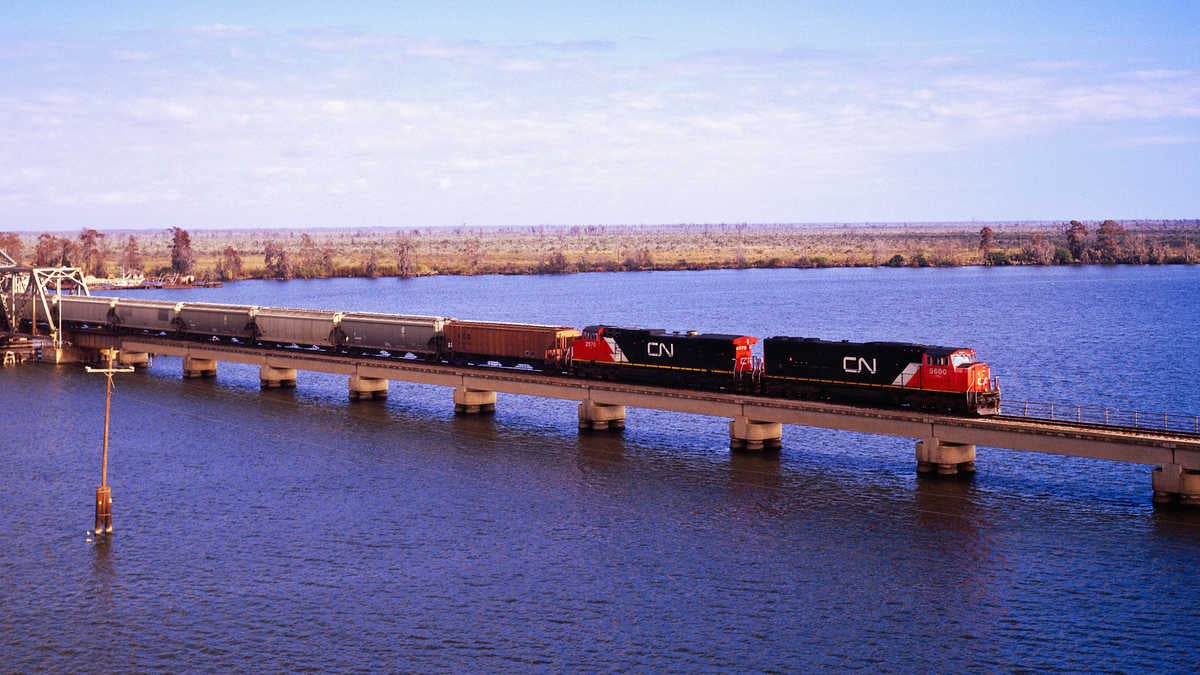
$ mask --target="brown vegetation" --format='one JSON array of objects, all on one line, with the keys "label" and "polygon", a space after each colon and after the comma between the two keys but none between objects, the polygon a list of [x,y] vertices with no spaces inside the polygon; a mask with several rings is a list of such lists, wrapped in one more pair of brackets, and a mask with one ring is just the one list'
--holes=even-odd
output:
[{"label": "brown vegetation", "polygon": [[726,224],[646,226],[554,226],[475,228],[272,230],[186,230],[176,227],[155,231],[101,233],[87,227],[77,235],[0,233],[0,246],[22,264],[79,266],[92,275],[191,273],[208,279],[412,276],[438,274],[524,274],[608,271],[736,268],[1105,264],[1191,264],[1197,262],[1200,221],[1106,221],[1099,223],[994,223],[984,226],[961,224],[809,225],[768,224]]}]

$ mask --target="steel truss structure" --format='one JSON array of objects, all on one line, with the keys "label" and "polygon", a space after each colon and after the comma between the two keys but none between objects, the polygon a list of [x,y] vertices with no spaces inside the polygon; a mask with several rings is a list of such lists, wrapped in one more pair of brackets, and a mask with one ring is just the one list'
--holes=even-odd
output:
[{"label": "steel truss structure", "polygon": [[4,251],[0,249],[0,328],[9,335],[24,333],[22,324],[28,320],[28,335],[39,335],[45,325],[48,329],[50,338],[56,348],[61,347],[62,333],[59,319],[54,315],[51,297],[55,294],[74,294],[91,295],[81,269],[73,267],[32,267],[19,265]]}]

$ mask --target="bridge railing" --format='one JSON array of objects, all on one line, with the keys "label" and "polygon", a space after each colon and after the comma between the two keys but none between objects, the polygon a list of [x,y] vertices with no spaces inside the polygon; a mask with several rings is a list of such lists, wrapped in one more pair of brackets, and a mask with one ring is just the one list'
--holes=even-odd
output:
[{"label": "bridge railing", "polygon": [[1200,415],[1189,415],[1117,409],[1105,407],[1037,402],[1004,400],[1001,404],[1001,414],[1032,419],[1071,422],[1195,434],[1200,434]]}]

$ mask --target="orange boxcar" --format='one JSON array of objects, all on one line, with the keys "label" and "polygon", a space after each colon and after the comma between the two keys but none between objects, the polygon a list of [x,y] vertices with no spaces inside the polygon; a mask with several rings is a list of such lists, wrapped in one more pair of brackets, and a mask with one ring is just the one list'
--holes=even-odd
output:
[{"label": "orange boxcar", "polygon": [[446,346],[450,359],[455,361],[482,362],[494,361],[509,366],[524,364],[537,368],[564,369],[571,345],[580,335],[580,331],[572,327],[474,321],[449,320],[444,327]]}]

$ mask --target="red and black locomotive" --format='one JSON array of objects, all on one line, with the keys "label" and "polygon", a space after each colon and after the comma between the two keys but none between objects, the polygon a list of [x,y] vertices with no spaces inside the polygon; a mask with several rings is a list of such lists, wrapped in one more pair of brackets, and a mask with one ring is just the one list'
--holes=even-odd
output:
[{"label": "red and black locomotive", "polygon": [[669,332],[665,330],[596,325],[586,327],[573,344],[570,371],[576,376],[705,389],[745,388],[755,375],[756,363],[750,348],[758,341],[756,337],[718,334],[701,334],[694,332]]},{"label": "red and black locomotive", "polygon": [[732,391],[769,396],[988,415],[999,412],[1000,391],[986,364],[979,362],[973,349],[890,342],[851,342],[780,336],[764,339],[762,360],[752,354],[751,347],[759,341],[751,336],[667,332],[663,330],[596,325],[585,328],[573,344],[570,371],[574,376],[703,389]]},{"label": "red and black locomotive", "polygon": [[860,343],[780,336],[763,340],[764,362],[761,383],[762,394],[791,398],[840,401],[980,414],[996,414],[999,410],[1000,390],[991,377],[988,365],[978,361],[973,349],[890,342],[870,342]]}]

